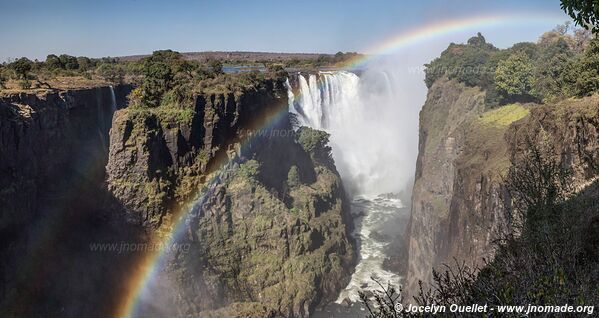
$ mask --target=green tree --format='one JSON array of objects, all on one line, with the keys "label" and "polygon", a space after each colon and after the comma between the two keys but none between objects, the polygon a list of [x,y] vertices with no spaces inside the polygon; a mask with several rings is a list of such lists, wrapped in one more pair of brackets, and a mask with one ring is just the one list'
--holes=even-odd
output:
[{"label": "green tree", "polygon": [[584,53],[574,65],[570,74],[570,80],[573,84],[573,94],[580,97],[590,95],[599,90],[599,38],[595,38],[590,43]]},{"label": "green tree", "polygon": [[568,68],[572,59],[574,54],[570,49],[568,44],[564,38],[559,38],[554,42],[540,48],[535,66],[535,77],[534,90],[543,101],[547,102],[551,102],[568,95],[568,83],[566,74],[568,74]]},{"label": "green tree", "polygon": [[79,68],[79,65],[76,57],[65,54],[62,54],[58,57],[65,70],[75,70]]},{"label": "green tree", "polygon": [[83,57],[77,57],[77,63],[79,67],[79,70],[84,71],[86,71],[90,69],[93,65],[93,63],[90,58],[81,56]]},{"label": "green tree", "polygon": [[51,55],[47,55],[45,62],[47,68],[51,70],[61,69],[64,68],[62,63],[57,55],[53,54],[49,54]]},{"label": "green tree", "polygon": [[28,77],[28,73],[31,71],[33,63],[32,61],[25,57],[23,57],[10,64],[12,65],[11,66],[17,76],[18,79],[26,80]]},{"label": "green tree", "polygon": [[561,8],[569,15],[570,15],[577,25],[579,25],[596,33],[599,33],[599,2],[592,0],[561,0]]},{"label": "green tree", "polygon": [[144,67],[144,79],[142,84],[143,100],[146,106],[153,107],[159,106],[163,96],[172,86],[173,77],[174,75],[172,70],[167,63],[160,61],[157,62],[153,61],[148,61]]},{"label": "green tree", "polygon": [[499,62],[496,70],[494,79],[495,85],[499,93],[502,94],[506,101],[529,101],[534,100],[533,94],[534,72],[534,67],[528,55],[521,51],[511,54],[506,60]]}]

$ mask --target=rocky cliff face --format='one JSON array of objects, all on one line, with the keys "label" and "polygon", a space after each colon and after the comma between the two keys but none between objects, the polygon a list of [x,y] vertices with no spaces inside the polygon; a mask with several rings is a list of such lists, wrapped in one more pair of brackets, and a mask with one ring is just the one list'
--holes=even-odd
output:
[{"label": "rocky cliff face", "polygon": [[464,261],[469,265],[480,265],[485,258],[493,257],[493,241],[501,230],[505,230],[504,211],[511,209],[511,200],[503,184],[503,180],[511,165],[518,162],[519,154],[526,149],[527,136],[533,136],[532,141],[539,142],[539,135],[546,136],[563,166],[572,171],[572,183],[580,189],[594,179],[597,173],[598,143],[597,125],[599,104],[597,96],[575,101],[567,101],[557,105],[509,105],[493,110],[485,111],[483,105],[484,93],[476,88],[468,88],[456,82],[440,79],[432,86],[420,115],[420,141],[416,175],[412,199],[412,211],[408,237],[409,251],[407,283],[407,291],[411,296],[418,292],[418,280],[430,283],[432,279],[432,269],[444,264],[450,265]]},{"label": "rocky cliff face", "polygon": [[292,131],[287,111],[286,89],[280,80],[266,80],[257,85],[229,92],[215,92],[196,95],[193,108],[121,109],[131,88],[123,86],[5,95],[0,98],[0,235],[3,243],[0,253],[0,311],[10,316],[108,316],[121,303],[131,270],[136,268],[143,253],[94,249],[98,244],[111,245],[158,242],[169,232],[177,229],[184,234],[175,239],[187,249],[165,254],[166,264],[158,278],[154,297],[142,300],[140,311],[143,316],[232,316],[255,317],[275,316],[306,317],[320,304],[333,300],[348,281],[355,256],[348,234],[350,221],[344,192],[323,133],[310,130]]},{"label": "rocky cliff face", "polygon": [[157,278],[155,291],[140,307],[144,316],[173,316],[307,317],[318,304],[333,300],[349,278],[354,254],[348,234],[349,212],[339,176],[330,157],[330,150],[321,140],[322,135],[315,131],[303,130],[297,133],[292,130],[286,109],[287,103],[286,90],[281,80],[268,80],[257,87],[231,92],[199,94],[193,108],[166,113],[161,110],[126,109],[116,112],[110,134],[110,154],[107,168],[109,189],[123,207],[130,223],[140,225],[157,237],[178,226],[175,220],[181,217],[185,220],[179,228],[183,234],[176,241],[189,247],[188,252],[168,254],[165,268]]},{"label": "rocky cliff face", "polygon": [[59,92],[10,94],[0,97],[0,146],[2,150],[0,154],[1,191],[2,213],[0,217],[0,230],[14,229],[19,226],[31,222],[36,213],[40,211],[42,202],[41,197],[47,195],[65,179],[74,174],[85,179],[102,179],[103,169],[108,157],[108,132],[114,108],[123,104],[128,87],[118,87],[112,92],[110,87],[94,88]]},{"label": "rocky cliff face", "polygon": [[[106,237],[119,238],[132,237],[115,227],[107,226],[111,220],[118,222],[118,218],[101,207],[111,197],[103,190],[104,168],[108,158],[108,134],[114,109],[125,105],[125,97],[131,87],[118,85],[113,90],[109,87],[1,95],[0,101],[0,237],[3,243],[0,252],[0,312],[8,316],[76,315],[94,306],[105,309],[113,300],[107,290],[118,288],[120,258],[109,258],[90,252],[87,244]],[[87,295],[85,301],[77,295]],[[97,316],[106,312],[98,309]],[[104,274],[105,280],[97,281]]]}]

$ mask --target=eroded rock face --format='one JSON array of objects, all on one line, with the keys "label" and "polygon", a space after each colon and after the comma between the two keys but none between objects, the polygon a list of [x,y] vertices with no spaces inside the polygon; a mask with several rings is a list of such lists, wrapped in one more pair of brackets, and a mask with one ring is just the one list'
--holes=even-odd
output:
[{"label": "eroded rock face", "polygon": [[[123,107],[129,86],[117,86],[112,93],[110,86],[62,91],[5,94],[0,97],[0,241],[0,312],[8,316],[77,316],[89,311],[93,307],[97,308],[95,315],[106,315],[113,301],[108,290],[118,288],[118,281],[122,279],[122,257],[90,251],[89,244],[101,241],[107,238],[128,240],[133,239],[133,231],[113,225],[119,222],[118,216],[101,207],[111,197],[103,190],[104,170],[108,157],[108,134],[114,106]],[[105,277],[100,282],[97,277]],[[84,300],[79,295],[86,295]]]},{"label": "eroded rock face", "polygon": [[177,225],[182,234],[177,242],[189,247],[188,252],[167,254],[165,267],[158,276],[151,296],[142,303],[140,311],[146,316],[181,316],[306,317],[319,305],[333,300],[348,281],[355,256],[349,236],[349,212],[339,175],[335,169],[328,148],[305,149],[298,141],[287,114],[287,93],[282,81],[268,80],[258,87],[234,93],[211,93],[197,96],[193,112],[169,116],[156,112],[148,113],[133,109],[121,110],[115,115],[110,135],[110,154],[107,168],[109,189],[123,206],[129,222],[143,227],[154,236],[177,227],[173,220],[181,214],[184,220]]},{"label": "eroded rock face", "polygon": [[572,174],[572,183],[576,189],[581,189],[595,179],[598,172],[599,162],[598,138],[599,100],[597,96],[574,101],[565,101],[557,105],[528,105],[531,114],[520,120],[499,123],[485,122],[483,102],[484,93],[475,88],[468,88],[453,81],[441,79],[432,86],[420,115],[420,141],[416,175],[412,199],[412,213],[408,232],[409,255],[408,259],[407,294],[412,295],[418,293],[418,280],[430,283],[432,279],[432,269],[444,264],[455,265],[455,260],[474,266],[482,264],[483,258],[491,258],[494,254],[492,242],[500,232],[505,230],[504,211],[511,209],[509,196],[503,184],[503,180],[512,163],[517,163],[519,156],[526,148],[526,136],[546,135],[549,143],[553,145],[554,155]]},{"label": "eroded rock face", "polygon": [[427,100],[420,114],[419,151],[415,181],[412,196],[412,210],[410,222],[408,229],[408,246],[409,259],[406,291],[410,294],[418,290],[418,280],[429,282],[432,276],[431,270],[446,260],[450,249],[449,240],[450,207],[455,193],[456,173],[455,162],[463,149],[464,142],[462,126],[468,118],[482,112],[484,98],[484,94],[475,88],[467,88],[454,81],[441,80],[434,84],[429,91]]},{"label": "eroded rock face", "polygon": [[102,171],[108,155],[108,132],[113,111],[112,107],[110,87],[97,88],[36,94],[30,93],[21,93],[4,96],[0,98],[0,158],[1,187],[0,198],[2,205],[2,214],[0,218],[0,230],[11,228],[32,220],[33,215],[40,209],[40,196],[44,195],[66,177],[66,171],[83,175],[88,178],[102,178]]}]

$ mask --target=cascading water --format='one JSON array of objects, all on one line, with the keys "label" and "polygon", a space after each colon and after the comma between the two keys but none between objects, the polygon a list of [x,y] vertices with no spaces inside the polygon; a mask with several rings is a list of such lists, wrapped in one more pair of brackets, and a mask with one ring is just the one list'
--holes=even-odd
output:
[{"label": "cascading water", "polygon": [[296,115],[297,126],[306,126],[330,132],[330,142],[333,150],[333,156],[347,190],[352,199],[352,212],[354,216],[355,228],[353,235],[358,242],[360,258],[350,282],[339,296],[337,302],[359,302],[358,291],[380,290],[373,278],[384,284],[400,285],[400,276],[383,268],[386,247],[389,243],[392,236],[396,236],[402,227],[399,220],[407,214],[396,194],[408,182],[411,156],[407,152],[408,145],[402,144],[403,131],[399,119],[402,115],[394,89],[393,76],[384,72],[373,72],[359,76],[350,72],[339,71],[335,72],[321,72],[304,76],[298,73],[294,90],[288,82],[289,111]]},{"label": "cascading water", "polygon": [[112,115],[117,109],[116,100],[115,92],[114,89],[112,85],[110,85],[111,101],[111,111]]}]

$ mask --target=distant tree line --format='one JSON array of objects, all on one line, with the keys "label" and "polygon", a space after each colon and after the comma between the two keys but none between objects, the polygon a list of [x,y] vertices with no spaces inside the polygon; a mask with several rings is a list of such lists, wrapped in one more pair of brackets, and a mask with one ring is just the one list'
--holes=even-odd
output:
[{"label": "distant tree line", "polygon": [[[150,105],[157,105],[161,96],[172,88],[181,86],[173,83],[179,83],[182,77],[198,79],[213,78],[224,73],[224,64],[231,65],[245,65],[248,61],[223,60],[211,58],[202,61],[185,59],[182,54],[171,50],[161,50],[155,52],[150,56],[134,61],[125,61],[109,57],[101,58],[77,57],[65,54],[49,54],[44,61],[32,60],[24,57],[0,64],[0,89],[5,89],[8,81],[16,81],[21,89],[45,87],[50,88],[49,82],[61,77],[81,77],[87,80],[99,80],[113,84],[118,84],[125,81],[144,86],[144,102]],[[358,56],[355,52],[338,52],[333,55],[322,55],[312,59],[268,60],[254,61],[255,66],[263,66],[268,73],[284,73],[286,68],[307,68],[332,67]],[[157,89],[153,93],[150,89]]]}]

